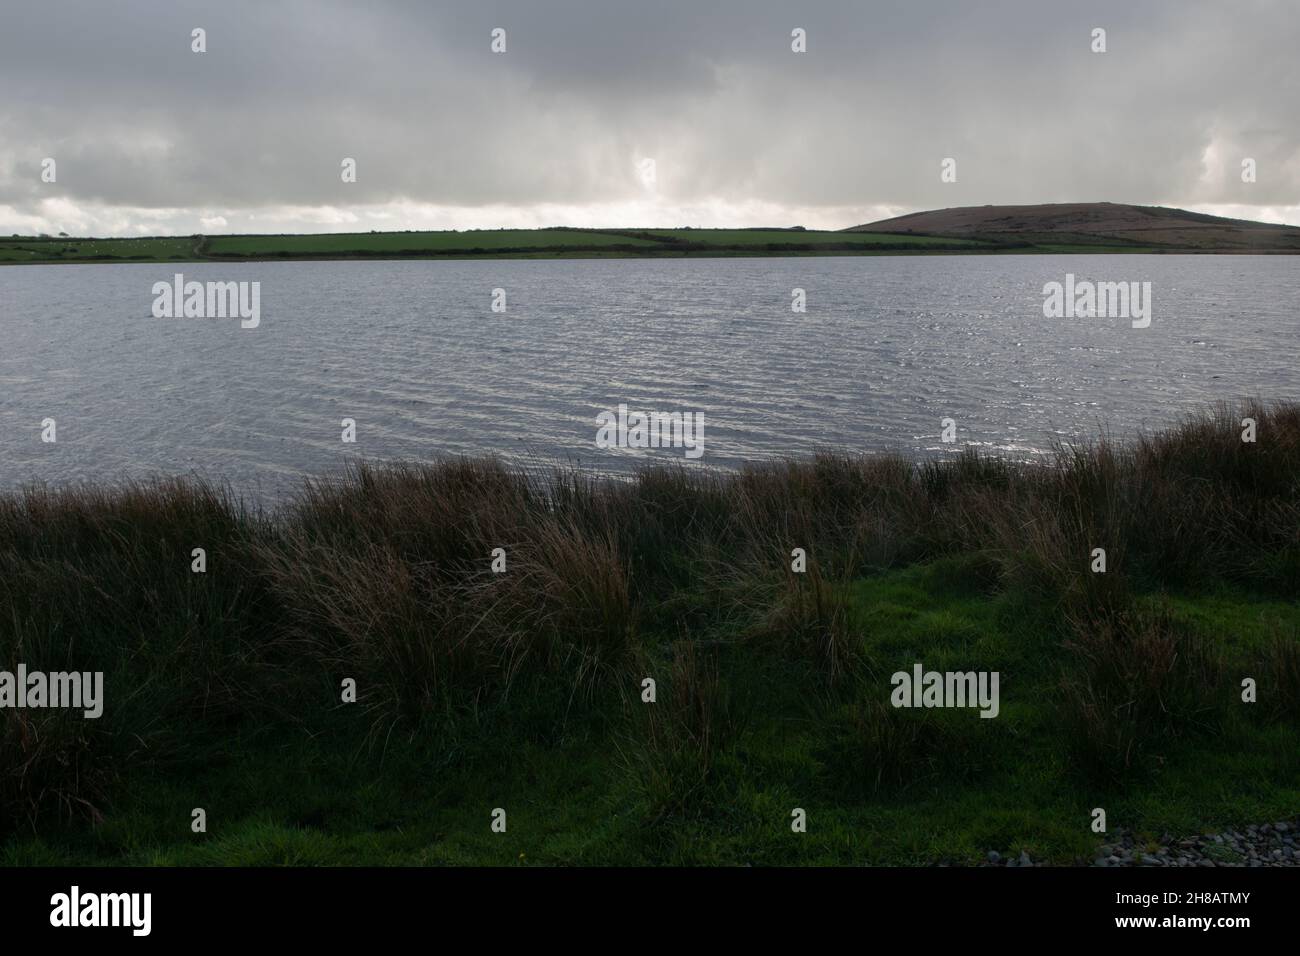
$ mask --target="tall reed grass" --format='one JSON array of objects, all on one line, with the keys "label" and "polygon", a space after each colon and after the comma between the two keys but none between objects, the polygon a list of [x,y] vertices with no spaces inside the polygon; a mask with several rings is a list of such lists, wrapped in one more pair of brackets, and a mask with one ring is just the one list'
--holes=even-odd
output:
[{"label": "tall reed grass", "polygon": [[[1063,699],[1095,761],[1131,763],[1148,732],[1166,732],[1174,715],[1198,716],[1185,691],[1212,669],[1211,657],[1190,651],[1164,623],[1132,617],[1132,592],[1227,579],[1292,598],[1300,592],[1300,405],[1254,402],[1210,410],[1157,435],[1060,448],[1050,462],[1029,466],[973,453],[916,466],[896,456],[823,455],[809,461],[756,464],[733,474],[676,466],[647,468],[630,481],[599,479],[572,469],[528,473],[491,459],[358,467],[339,480],[309,482],[289,508],[270,516],[245,509],[228,490],[188,479],[115,487],[35,488],[0,498],[0,667],[106,672],[106,717],[94,723],[44,711],[0,710],[0,817],[0,826],[50,815],[94,815],[118,776],[144,764],[186,759],[191,744],[248,724],[301,722],[337,703],[339,682],[352,677],[377,726],[415,725],[450,700],[506,695],[521,672],[569,683],[574,694],[591,695],[625,679],[649,642],[676,628],[672,616],[687,607],[730,635],[774,635],[833,682],[852,670],[862,650],[843,613],[844,586],[858,576],[947,554],[977,554],[997,568],[1002,587],[1029,588],[1060,604],[1073,662]],[[712,712],[698,702],[714,683],[708,665],[682,650],[671,694],[684,694],[679,719],[650,728],[660,767],[683,766],[664,735],[683,732],[686,748],[715,738]],[[908,734],[878,714],[868,721],[870,749],[889,754],[889,767],[907,765]],[[1264,663],[1296,687],[1295,648],[1280,646]],[[810,556],[809,574],[790,572],[791,551],[798,546]],[[191,551],[201,546],[209,555],[206,574],[191,572]],[[1092,549],[1107,550],[1107,574],[1090,572]],[[1257,419],[1258,441],[1240,439],[1244,417]],[[506,572],[491,569],[497,548],[505,550]]]}]

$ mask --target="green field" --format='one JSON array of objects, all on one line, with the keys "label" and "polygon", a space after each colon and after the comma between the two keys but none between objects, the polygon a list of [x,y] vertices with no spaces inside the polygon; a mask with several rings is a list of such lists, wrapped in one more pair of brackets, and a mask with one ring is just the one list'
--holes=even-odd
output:
[{"label": "green field", "polygon": [[605,233],[568,230],[488,230],[468,232],[373,233],[282,236],[223,236],[210,238],[203,247],[204,254],[216,257],[229,256],[435,255],[453,253],[490,253],[553,249],[588,249],[593,251],[618,247],[656,248],[655,241]]},{"label": "green field", "polygon": [[147,261],[188,260],[194,258],[195,239],[189,238],[91,239],[11,239],[0,239],[0,263],[25,263],[71,261]]},{"label": "green field", "polygon": [[779,230],[690,229],[662,230],[645,230],[650,235],[674,242],[726,247],[779,246],[795,245],[816,248],[830,246],[853,249],[880,246],[900,247],[966,249],[976,250],[989,247],[989,243],[977,240],[889,234]]},{"label": "green field", "polygon": [[319,234],[313,235],[243,235],[129,239],[0,238],[0,263],[107,261],[206,261],[367,258],[478,258],[643,257],[814,255],[992,251],[1006,246],[974,240],[859,233],[788,230],[607,230],[541,229]]},{"label": "green field", "polygon": [[[1106,836],[1090,831],[1093,807],[1143,841],[1287,819],[1300,813],[1300,406],[1256,404],[1206,415],[1133,445],[1064,450],[1054,464],[1032,467],[974,455],[916,466],[896,458],[832,456],[726,474],[671,466],[614,483],[569,470],[529,477],[489,460],[359,470],[345,481],[313,484],[289,510],[272,516],[244,513],[219,491],[186,481],[112,489],[36,490],[0,499],[0,660],[46,670],[99,669],[107,676],[103,719],[0,708],[0,864],[977,864],[992,849],[1056,863],[1090,862]],[[922,710],[890,707],[891,675],[919,663],[938,671],[998,671],[1001,712],[992,720],[969,708]],[[1257,418],[1259,442],[1240,441],[1241,416]],[[191,547],[206,546],[206,572],[191,572]],[[1104,574],[1089,566],[1097,544],[1110,553]],[[207,812],[207,832],[191,832],[193,808]],[[1257,682],[1257,701],[1241,700],[1244,677]],[[807,812],[807,832],[791,831],[794,809]],[[807,569],[792,569],[791,548],[806,549]],[[489,568],[495,546],[509,557],[499,574]],[[339,688],[355,679],[359,699],[345,703]],[[506,833],[491,830],[495,809],[506,810]],[[645,677],[658,682],[655,702],[642,699]]]}]

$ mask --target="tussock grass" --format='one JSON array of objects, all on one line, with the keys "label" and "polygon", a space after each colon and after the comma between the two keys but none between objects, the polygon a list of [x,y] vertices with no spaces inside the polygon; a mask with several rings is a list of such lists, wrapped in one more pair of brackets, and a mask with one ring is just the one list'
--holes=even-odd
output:
[{"label": "tussock grass", "polygon": [[1276,633],[1263,650],[1261,665],[1262,679],[1258,682],[1262,687],[1266,711],[1276,719],[1300,722],[1300,634],[1292,633]]},{"label": "tussock grass", "polygon": [[860,699],[844,707],[830,724],[839,730],[830,743],[829,759],[838,770],[837,777],[849,799],[892,792],[905,795],[918,786],[969,781],[995,762],[991,752],[1007,741],[991,732],[995,730],[970,712],[936,711],[912,711],[894,708],[886,701],[873,696]]},{"label": "tussock grass", "polygon": [[[46,711],[0,710],[0,829],[50,818],[99,817],[117,782],[137,769],[191,765],[226,735],[280,727],[315,733],[319,715],[338,711],[340,681],[354,678],[376,741],[507,700],[522,684],[558,687],[566,709],[622,694],[646,662],[671,646],[664,704],[642,726],[635,760],[656,815],[685,814],[708,790],[720,755],[737,740],[727,702],[727,669],[737,652],[775,649],[824,695],[850,708],[861,793],[896,787],[952,766],[947,757],[979,752],[966,730],[884,709],[863,690],[863,675],[879,678],[878,654],[854,622],[853,581],[954,556],[978,565],[981,589],[1024,594],[1055,613],[1049,651],[1076,766],[1099,780],[1141,770],[1173,740],[1215,730],[1224,668],[1214,648],[1138,597],[1222,580],[1291,600],[1300,588],[1300,405],[1253,402],[1212,409],[1158,435],[1059,448],[1053,461],[1030,467],[975,453],[916,466],[895,456],[820,455],[808,461],[757,464],[732,474],[677,465],[647,468],[630,481],[605,480],[571,469],[519,471],[493,459],[356,467],[338,480],[309,482],[290,506],[271,516],[247,510],[225,489],[188,479],[115,487],[35,488],[0,498],[0,667],[106,672],[106,716],[93,723]],[[1260,665],[1286,701],[1300,698],[1294,636],[1279,638]],[[191,550],[207,549],[208,573],[191,573]],[[1092,549],[1106,549],[1107,573],[1090,571]],[[1245,416],[1257,420],[1257,442],[1240,440]],[[791,572],[793,548],[806,549],[808,570]],[[497,548],[505,550],[506,572],[491,569]]]},{"label": "tussock grass", "polygon": [[1080,768],[1091,776],[1121,777],[1139,767],[1154,748],[1171,738],[1210,730],[1224,708],[1226,685],[1222,655],[1213,644],[1179,627],[1164,608],[1134,608],[1097,617],[1071,619],[1072,634],[1066,645],[1071,657],[1061,684],[1062,715]]},{"label": "tussock grass", "polygon": [[714,780],[718,758],[742,733],[745,719],[721,677],[717,650],[699,648],[691,640],[678,640],[669,649],[666,680],[658,683],[655,703],[630,702],[637,724],[629,744],[621,748],[622,756],[647,803],[649,824],[660,824],[671,819],[698,815],[710,808],[709,789]]}]

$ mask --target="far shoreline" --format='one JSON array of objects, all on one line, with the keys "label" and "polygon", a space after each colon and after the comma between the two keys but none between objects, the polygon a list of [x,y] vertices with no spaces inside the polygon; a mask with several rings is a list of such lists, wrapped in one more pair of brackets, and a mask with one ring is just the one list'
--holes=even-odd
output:
[{"label": "far shoreline", "polygon": [[14,234],[0,240],[0,264],[42,264],[60,262],[255,262],[278,261],[666,258],[764,258],[818,256],[1044,254],[1300,254],[1300,227],[1223,218],[1166,207],[1103,203],[973,206],[921,212],[839,230],[811,230],[799,225],[723,228],[562,227],[256,234],[241,233],[109,238]]},{"label": "far shoreline", "polygon": [[271,255],[236,257],[149,258],[145,257],[98,257],[64,258],[22,261],[0,259],[0,266],[110,264],[230,264],[308,262],[345,262],[565,260],[627,260],[838,258],[921,257],[1092,255],[1169,255],[1259,257],[1290,257],[1300,253],[1283,250],[1210,250],[1190,248],[1147,248],[1125,249],[1106,247],[1091,249],[1082,248],[1067,250],[1031,247],[998,249],[872,250],[793,250],[748,252],[703,250],[686,252],[568,252],[468,253],[398,255]]}]

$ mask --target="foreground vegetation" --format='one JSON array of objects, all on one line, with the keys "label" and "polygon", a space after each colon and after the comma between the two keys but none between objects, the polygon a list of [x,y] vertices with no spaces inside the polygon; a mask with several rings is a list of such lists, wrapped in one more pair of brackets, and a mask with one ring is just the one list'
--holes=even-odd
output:
[{"label": "foreground vegetation", "polygon": [[[523,473],[489,460],[357,469],[342,481],[310,483],[293,506],[272,516],[246,512],[223,490],[189,481],[108,489],[32,490],[0,501],[0,667],[105,671],[106,705],[100,721],[43,710],[0,710],[0,863],[876,863],[977,862],[991,848],[1058,862],[1087,861],[1104,837],[1089,831],[1091,808],[1105,807],[1109,825],[1152,836],[1290,818],[1300,812],[1300,405],[1253,405],[1214,411],[1135,443],[1060,450],[1053,466],[1023,466],[977,455],[917,466],[893,457],[837,457],[752,467],[734,475],[672,466],[614,482],[567,470]],[[1001,672],[1001,715],[989,720],[968,709],[911,710],[889,707],[890,675],[921,661],[927,669]],[[1257,419],[1258,442],[1241,441],[1241,418]],[[1258,703],[1241,702],[1244,677],[1258,681]],[[192,808],[207,810],[207,833],[191,832]],[[807,833],[791,832],[793,808],[807,810]],[[207,549],[206,573],[191,571],[193,548]],[[507,810],[507,833],[491,831],[493,809]],[[1107,549],[1107,572],[1090,571],[1096,547]],[[807,571],[791,571],[792,549],[806,549]],[[642,702],[643,678],[657,681],[656,703]],[[358,702],[342,703],[344,680],[356,680]],[[505,572],[492,571],[495,548],[505,551]]]}]

